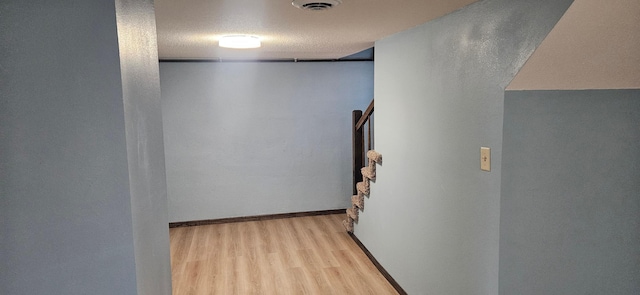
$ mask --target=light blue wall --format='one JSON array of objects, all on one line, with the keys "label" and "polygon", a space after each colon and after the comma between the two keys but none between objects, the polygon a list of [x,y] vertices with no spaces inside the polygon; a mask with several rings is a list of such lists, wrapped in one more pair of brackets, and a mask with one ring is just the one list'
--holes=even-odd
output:
[{"label": "light blue wall", "polygon": [[[567,9],[571,1],[486,0],[478,2],[436,20],[376,42],[375,61],[376,149],[383,155],[383,164],[379,167],[376,182],[355,230],[356,235],[387,270],[409,294],[498,294],[499,227],[502,130],[504,89],[526,60]],[[479,166],[481,145],[492,148],[492,172],[482,172]]]},{"label": "light blue wall", "polygon": [[508,91],[505,96],[504,134],[500,234],[500,294],[640,294],[640,90],[589,90],[585,91]]},{"label": "light blue wall", "polygon": [[0,9],[0,96],[0,294],[136,294],[136,280],[124,116],[114,1],[78,1],[64,5],[46,1],[1,1]]},{"label": "light blue wall", "polygon": [[47,1],[8,1],[0,1],[0,121],[0,294],[171,294],[168,235],[162,147],[161,115],[158,78],[153,9],[150,1],[81,1],[58,3]]},{"label": "light blue wall", "polygon": [[170,222],[345,208],[349,206],[351,191],[351,112],[355,109],[365,109],[373,96],[373,62],[271,63],[232,63],[164,62],[160,64]]}]

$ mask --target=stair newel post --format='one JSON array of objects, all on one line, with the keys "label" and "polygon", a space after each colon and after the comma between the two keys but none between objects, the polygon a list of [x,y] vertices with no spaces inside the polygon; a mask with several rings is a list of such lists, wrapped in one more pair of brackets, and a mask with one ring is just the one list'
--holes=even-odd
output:
[{"label": "stair newel post", "polygon": [[372,150],[373,149],[372,144],[372,131],[371,124],[372,122],[371,117],[370,115],[367,121],[367,132],[368,130],[367,137],[367,147],[366,151]]},{"label": "stair newel post", "polygon": [[358,128],[357,125],[362,116],[362,111],[358,110],[354,110],[352,114],[352,143],[353,151],[352,149],[353,169],[353,195],[357,194],[356,183],[362,180],[361,168],[364,167],[364,135],[363,128]]}]

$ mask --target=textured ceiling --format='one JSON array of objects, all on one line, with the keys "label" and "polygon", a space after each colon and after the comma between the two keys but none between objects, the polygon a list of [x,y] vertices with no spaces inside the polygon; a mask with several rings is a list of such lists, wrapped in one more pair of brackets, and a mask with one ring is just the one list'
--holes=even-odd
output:
[{"label": "textured ceiling", "polygon": [[[155,0],[159,57],[163,59],[290,59],[336,59],[353,54],[373,46],[375,41],[392,34],[415,26],[444,15],[471,3],[477,0],[343,0],[343,3],[327,11],[306,11],[293,7],[290,0]],[[217,44],[220,36],[231,34],[249,34],[261,36],[263,44],[261,48],[244,50],[219,48]]]},{"label": "textured ceiling", "polygon": [[507,90],[592,89],[640,89],[640,0],[576,0],[533,54],[507,88]]}]

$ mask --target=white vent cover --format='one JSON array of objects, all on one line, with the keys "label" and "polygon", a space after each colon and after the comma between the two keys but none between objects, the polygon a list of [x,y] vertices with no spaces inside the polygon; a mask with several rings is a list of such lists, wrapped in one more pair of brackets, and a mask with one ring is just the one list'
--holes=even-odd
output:
[{"label": "white vent cover", "polygon": [[342,0],[294,0],[291,5],[301,9],[315,11],[322,11],[327,10],[341,4]]}]

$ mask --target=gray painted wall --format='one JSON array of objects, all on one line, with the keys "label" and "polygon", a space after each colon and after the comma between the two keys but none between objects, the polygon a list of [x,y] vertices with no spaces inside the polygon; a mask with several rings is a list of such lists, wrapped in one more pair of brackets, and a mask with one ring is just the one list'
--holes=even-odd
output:
[{"label": "gray painted wall", "polygon": [[504,134],[500,234],[500,294],[640,294],[640,90],[594,90],[590,91],[508,91],[505,96]]},{"label": "gray painted wall", "polygon": [[[371,194],[354,232],[379,261],[409,294],[498,294],[498,263],[502,131],[504,88],[572,2],[568,1],[487,0],[478,2],[441,18],[376,42],[375,60],[376,148],[383,156],[384,160],[377,173],[377,182],[371,185]],[[479,167],[479,150],[482,145],[492,148],[492,172],[482,172]]]},{"label": "gray painted wall", "polygon": [[122,86],[122,93],[124,108],[131,200],[132,219],[138,294],[147,294],[151,295],[172,294],[168,221],[168,211],[162,123],[162,115],[157,50],[155,18],[153,1],[127,0],[117,0],[116,5]]},{"label": "gray painted wall", "polygon": [[170,286],[166,194],[164,183],[161,118],[153,11],[150,3],[118,1],[117,22],[115,1],[77,1],[73,3],[52,4],[47,1],[1,1],[0,9],[0,110],[0,294],[171,294]]},{"label": "gray painted wall", "polygon": [[373,97],[373,62],[301,63],[204,63],[182,62],[160,64],[170,221],[182,221],[345,208],[349,206],[351,191],[351,112],[355,109],[364,109]]},{"label": "gray painted wall", "polygon": [[114,2],[104,1],[76,1],[72,4],[62,5],[47,1],[1,1],[0,6],[0,124],[0,294],[136,294],[136,281],[124,117]]}]

